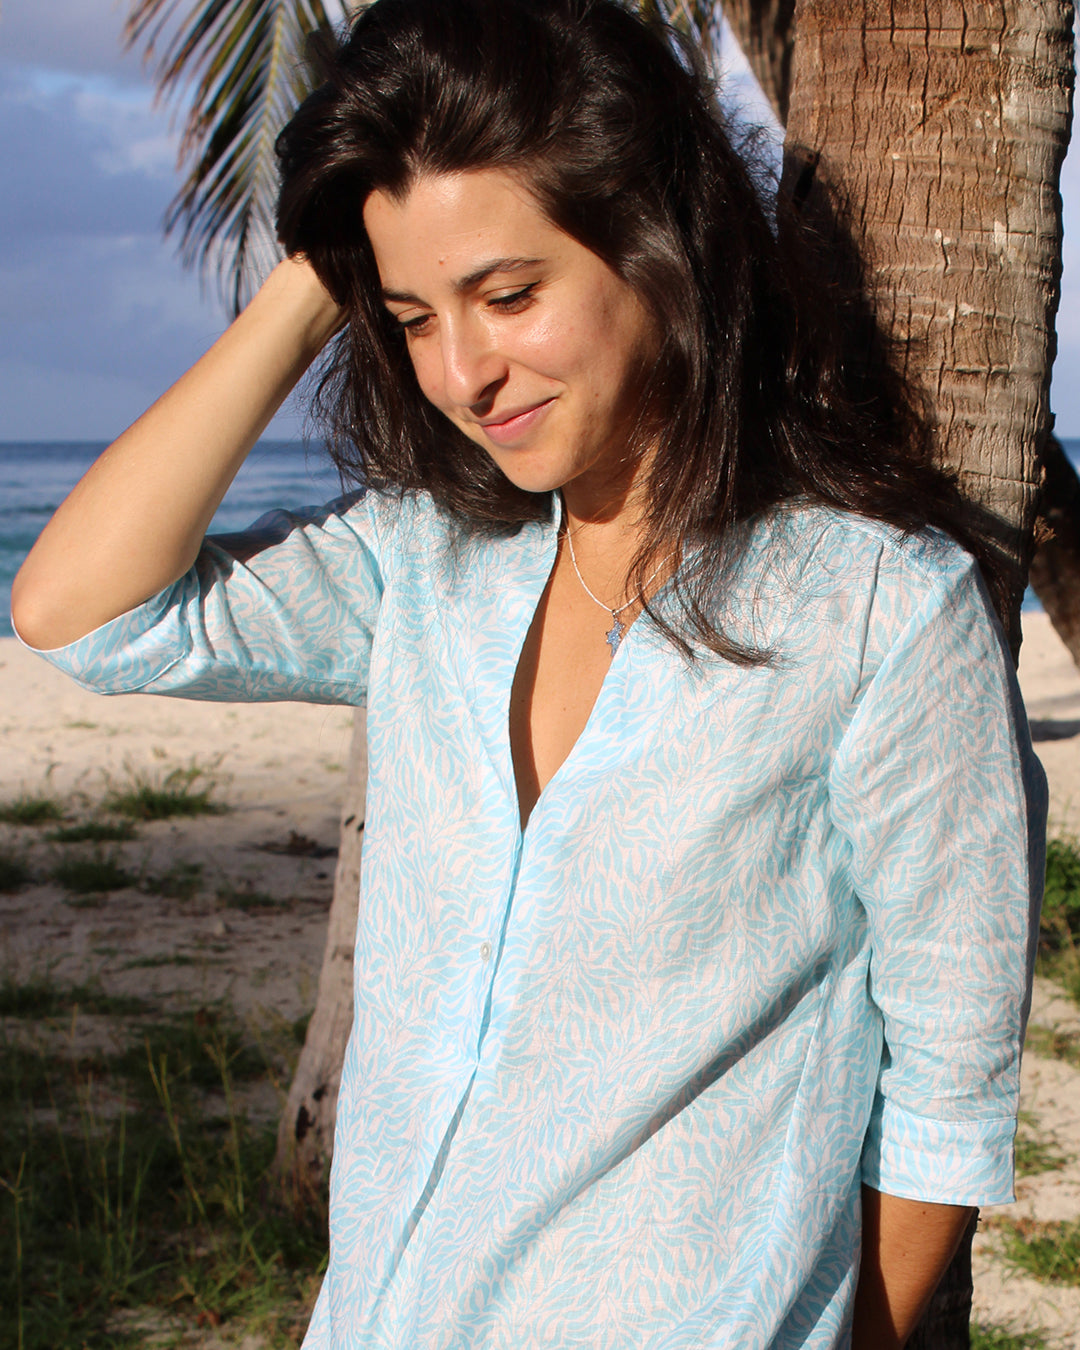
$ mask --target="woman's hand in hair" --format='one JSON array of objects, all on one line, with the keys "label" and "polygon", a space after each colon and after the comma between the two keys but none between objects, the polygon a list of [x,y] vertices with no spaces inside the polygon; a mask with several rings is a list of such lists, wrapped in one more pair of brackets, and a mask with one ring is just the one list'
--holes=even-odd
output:
[{"label": "woman's hand in hair", "polygon": [[102,454],[57,511],[28,556],[12,587],[12,617],[18,632],[29,643],[40,648],[62,647],[137,605],[180,577],[193,564],[209,522],[239,467],[291,389],[340,324],[342,314],[307,262],[299,258],[279,263],[245,311],[198,362]]}]

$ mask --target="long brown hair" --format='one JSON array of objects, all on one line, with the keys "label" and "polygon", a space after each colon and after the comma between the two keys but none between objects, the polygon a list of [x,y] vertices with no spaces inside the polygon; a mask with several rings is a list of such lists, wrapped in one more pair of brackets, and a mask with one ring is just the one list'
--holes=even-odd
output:
[{"label": "long brown hair", "polygon": [[426,491],[469,530],[504,531],[551,514],[551,496],[525,493],[509,482],[484,452],[429,404],[418,387],[399,327],[384,310],[375,262],[362,223],[363,204],[375,188],[402,195],[419,173],[498,168],[521,174],[549,219],[604,260],[648,304],[662,335],[662,351],[642,400],[658,438],[647,481],[644,541],[631,575],[639,583],[674,545],[684,549],[674,605],[648,614],[687,656],[704,647],[737,662],[766,659],[722,633],[714,600],[743,532],[732,527],[782,500],[804,497],[911,529],[940,524],[979,556],[992,584],[998,581],[993,558],[973,531],[953,485],[929,465],[927,433],[845,255],[835,221],[823,249],[790,199],[775,204],[752,161],[735,149],[719,103],[694,51],[662,25],[647,22],[614,0],[378,0],[360,13],[343,42],[318,54],[324,81],[284,130],[277,144],[282,176],[277,225],[287,251],[304,253],[351,319],[332,350],[319,394],[332,452],[343,474],[376,488]]}]

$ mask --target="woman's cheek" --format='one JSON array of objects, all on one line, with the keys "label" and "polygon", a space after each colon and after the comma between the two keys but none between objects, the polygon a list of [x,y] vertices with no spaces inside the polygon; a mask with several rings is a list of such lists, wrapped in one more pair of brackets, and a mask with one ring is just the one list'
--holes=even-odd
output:
[{"label": "woman's cheek", "polygon": [[409,350],[410,357],[420,390],[426,399],[441,410],[446,411],[446,401],[442,378],[442,363],[437,352],[433,352],[430,344],[414,343]]}]

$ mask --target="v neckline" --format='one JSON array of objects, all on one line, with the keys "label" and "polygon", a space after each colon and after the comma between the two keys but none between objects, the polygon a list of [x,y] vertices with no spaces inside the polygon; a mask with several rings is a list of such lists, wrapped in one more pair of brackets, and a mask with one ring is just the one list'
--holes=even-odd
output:
[{"label": "v neckline", "polygon": [[550,539],[545,541],[547,569],[514,650],[505,707],[504,733],[516,814],[520,832],[524,836],[546,797],[550,797],[549,789],[564,776],[568,765],[583,753],[579,747],[590,738],[594,722],[610,697],[607,692],[613,681],[621,678],[620,672],[630,657],[619,657],[637,620],[627,626],[616,650],[612,652],[588,714],[576,737],[554,771],[539,790],[526,818],[522,823],[522,802],[511,730],[514,692],[528,640],[553,577],[558,561],[559,536],[563,527],[565,508],[561,492],[556,492],[553,519],[542,527],[551,531]]}]

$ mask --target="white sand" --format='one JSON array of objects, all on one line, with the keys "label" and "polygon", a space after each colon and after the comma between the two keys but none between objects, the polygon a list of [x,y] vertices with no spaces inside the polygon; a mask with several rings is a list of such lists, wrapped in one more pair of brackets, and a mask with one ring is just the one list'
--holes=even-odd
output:
[{"label": "white sand", "polygon": [[[24,851],[39,883],[0,898],[0,978],[51,974],[59,983],[99,980],[112,991],[138,993],[173,1007],[228,997],[244,1017],[294,1020],[312,1005],[335,859],[264,851],[286,846],[294,833],[328,850],[336,846],[339,799],[351,733],[351,711],[295,705],[198,705],[146,695],[105,698],[84,692],[22,649],[13,638],[0,640],[0,802],[22,794],[56,794],[76,817],[91,812],[109,789],[138,774],[158,776],[193,765],[208,769],[230,814],[140,826],[138,839],[116,850],[141,882],[88,908],[73,906],[59,887],[43,878],[68,846],[43,842],[42,834],[0,825],[0,846]],[[1080,1350],[1080,1290],[1045,1285],[1010,1274],[997,1256],[996,1215],[1043,1220],[1080,1219],[1080,1073],[1059,1061],[1025,1058],[1024,1105],[1038,1134],[1055,1142],[1070,1161],[1064,1169],[1020,1181],[1017,1204],[986,1213],[976,1244],[976,1315],[980,1320],[1048,1330],[1059,1346]],[[1037,749],[1050,779],[1052,831],[1080,835],[1080,675],[1043,614],[1025,617],[1020,679]],[[1080,1032],[1078,1010],[1048,987],[1038,987],[1031,1022]],[[180,863],[201,865],[200,892],[187,900],[155,896],[153,881]],[[217,894],[222,888],[242,896],[246,889],[269,895],[280,903],[240,909]],[[179,955],[191,964],[132,965]],[[84,1034],[103,1034],[90,1023]]]},{"label": "white sand", "polygon": [[[259,1010],[292,1020],[310,1007],[321,960],[326,909],[332,889],[340,798],[352,727],[352,710],[293,704],[242,705],[195,703],[155,696],[100,696],[81,689],[10,639],[0,640],[0,800],[45,795],[58,797],[74,821],[94,813],[109,790],[140,776],[161,782],[173,770],[204,768],[215,785],[212,796],[231,807],[228,814],[141,824],[135,842],[100,847],[119,856],[141,885],[113,893],[97,907],[72,906],[61,888],[44,879],[61,857],[94,852],[93,846],[46,843],[47,826],[33,831],[0,825],[0,845],[24,854],[40,883],[0,898],[0,976],[21,979],[49,974],[59,982],[103,981],[111,991],[156,996],[176,1004],[230,997],[244,1017]],[[185,901],[155,895],[155,881],[179,866],[201,867],[199,894]],[[265,850],[288,848],[293,833],[311,842],[313,857]],[[271,896],[281,904],[242,907],[245,891]],[[172,957],[195,964],[134,966],[130,963]],[[219,889],[240,896],[241,905],[223,903]]]}]

